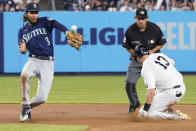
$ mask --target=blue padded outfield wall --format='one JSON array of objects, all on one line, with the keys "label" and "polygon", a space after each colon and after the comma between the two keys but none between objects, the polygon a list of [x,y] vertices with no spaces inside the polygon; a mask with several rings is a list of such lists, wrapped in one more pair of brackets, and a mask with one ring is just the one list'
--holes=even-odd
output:
[{"label": "blue padded outfield wall", "polygon": [[[127,27],[134,22],[135,22],[133,18],[136,12],[40,12],[40,16],[47,16],[57,20],[69,28],[73,25],[78,25],[78,32],[85,34],[84,35],[84,44],[79,52],[68,45],[64,37],[64,33],[54,30],[53,35],[53,40],[55,55],[55,72],[126,72],[129,61],[129,53],[122,46],[123,35]],[[158,24],[161,28],[167,40],[167,44],[162,51],[173,59],[175,60],[177,69],[182,72],[196,72],[196,62],[195,58],[196,54],[196,12],[157,12],[153,12],[149,12],[149,20]],[[5,49],[0,49],[1,53],[0,68],[1,72],[8,73],[20,73],[25,63],[28,58],[28,54],[24,55],[20,54],[17,41],[17,35],[18,31],[22,26],[22,20],[23,12],[16,12],[14,13],[5,13],[0,16],[3,26],[0,30],[3,30],[0,35],[4,38],[0,38],[3,42],[0,47]]]}]

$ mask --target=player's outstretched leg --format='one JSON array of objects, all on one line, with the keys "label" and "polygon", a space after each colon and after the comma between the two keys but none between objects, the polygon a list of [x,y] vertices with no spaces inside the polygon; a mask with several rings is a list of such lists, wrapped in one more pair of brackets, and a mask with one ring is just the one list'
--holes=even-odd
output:
[{"label": "player's outstretched leg", "polygon": [[29,100],[29,95],[30,79],[32,77],[28,77],[30,76],[26,73],[21,73],[21,91],[22,99],[21,106],[22,104],[22,109],[20,117],[20,121],[23,122],[27,121],[31,119],[31,108],[29,104],[30,103]]},{"label": "player's outstretched leg", "polygon": [[20,117],[20,121],[23,122],[31,120],[31,107],[28,105],[22,105],[22,109]]},{"label": "player's outstretched leg", "polygon": [[175,113],[179,116],[177,117],[181,120],[191,120],[191,117],[188,115],[184,113],[179,110],[175,110],[177,111]]},{"label": "player's outstretched leg", "polygon": [[174,111],[170,108],[172,110],[171,112],[169,111],[170,112],[166,111],[161,111],[147,112],[146,116],[145,117],[152,119],[163,119],[168,120],[166,119],[173,120],[191,120],[191,117],[188,115],[184,113],[179,110]]},{"label": "player's outstretched leg", "polygon": [[43,65],[42,66],[43,70],[42,68],[40,71],[41,76],[37,77],[39,78],[38,81],[38,88],[36,96],[31,100],[30,104],[31,108],[33,108],[40,105],[41,104],[42,104],[47,101],[49,93],[50,93],[50,88],[51,90],[52,83],[54,76],[53,77],[54,71],[54,63],[55,62],[51,61],[49,62],[48,62]]}]

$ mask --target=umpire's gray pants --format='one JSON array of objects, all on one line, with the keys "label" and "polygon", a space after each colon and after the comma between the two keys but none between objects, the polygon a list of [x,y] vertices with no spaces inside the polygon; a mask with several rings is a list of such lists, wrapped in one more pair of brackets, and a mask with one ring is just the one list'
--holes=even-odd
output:
[{"label": "umpire's gray pants", "polygon": [[126,82],[125,86],[128,97],[131,105],[133,106],[137,106],[138,103],[139,105],[139,100],[137,95],[136,84],[137,81],[141,75],[142,64],[141,64],[138,62],[134,60],[132,60],[129,65],[128,68],[127,74],[126,77]]}]

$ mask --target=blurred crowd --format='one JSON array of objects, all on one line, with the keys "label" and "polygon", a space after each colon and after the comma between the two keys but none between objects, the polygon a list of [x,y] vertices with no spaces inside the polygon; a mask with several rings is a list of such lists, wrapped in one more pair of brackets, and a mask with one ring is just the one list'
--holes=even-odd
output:
[{"label": "blurred crowd", "polygon": [[[196,0],[64,0],[64,9],[67,11],[135,11],[137,8],[144,7],[148,10],[173,11],[187,11],[192,10],[196,11]],[[28,2],[33,2],[37,3],[41,2],[38,0],[0,0],[0,12],[9,12],[20,11],[24,11],[24,8],[25,2],[30,3]]]},{"label": "blurred crowd", "polygon": [[39,3],[39,0],[0,0],[0,12],[11,12],[20,11],[24,11],[25,2],[30,3],[32,2]]},{"label": "blurred crowd", "polygon": [[76,11],[135,11],[137,8],[144,7],[148,10],[152,10],[171,11],[180,11],[195,10],[196,12],[196,0],[64,0],[65,10]]}]

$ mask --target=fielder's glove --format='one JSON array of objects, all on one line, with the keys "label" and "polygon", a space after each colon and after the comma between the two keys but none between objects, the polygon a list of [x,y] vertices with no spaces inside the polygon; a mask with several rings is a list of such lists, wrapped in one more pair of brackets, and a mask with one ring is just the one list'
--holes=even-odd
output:
[{"label": "fielder's glove", "polygon": [[79,49],[82,44],[83,40],[83,35],[79,34],[79,33],[68,30],[68,31],[65,32],[65,34],[68,44],[75,48],[76,50],[80,50]]}]

